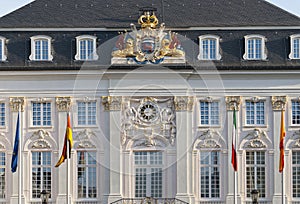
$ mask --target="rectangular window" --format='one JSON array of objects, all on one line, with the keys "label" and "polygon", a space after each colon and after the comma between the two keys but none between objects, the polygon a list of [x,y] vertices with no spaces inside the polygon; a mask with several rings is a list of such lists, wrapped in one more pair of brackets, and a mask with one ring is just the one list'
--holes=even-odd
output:
[{"label": "rectangular window", "polygon": [[262,40],[257,38],[250,38],[252,39],[248,39],[248,59],[262,59]]},{"label": "rectangular window", "polygon": [[77,193],[78,198],[96,198],[97,196],[97,175],[96,168],[97,170],[96,163],[96,152],[78,151],[77,154]]},{"label": "rectangular window", "polygon": [[78,102],[78,125],[95,125],[96,123],[96,102]]},{"label": "rectangular window", "polygon": [[203,125],[219,125],[219,102],[209,102],[201,101],[200,104],[200,124]]},{"label": "rectangular window", "polygon": [[297,125],[300,124],[300,102],[298,101],[292,101],[292,123],[293,125]]},{"label": "rectangular window", "polygon": [[292,56],[296,59],[299,59],[300,57],[300,45],[299,47],[300,43],[300,39],[299,38],[295,38],[293,41],[293,52],[294,56]]},{"label": "rectangular window", "polygon": [[156,197],[161,198],[162,196],[163,184],[163,176],[162,167],[163,161],[162,156],[162,152],[135,152],[134,154],[135,172],[135,197]]},{"label": "rectangular window", "polygon": [[300,198],[300,151],[293,151],[292,154],[292,193],[293,197],[298,198]]},{"label": "rectangular window", "polygon": [[202,51],[203,51],[202,55],[202,59],[215,60],[216,58],[216,50],[217,52],[216,44],[216,40],[214,39],[205,39],[203,40],[202,41]]},{"label": "rectangular window", "polygon": [[5,103],[0,103],[0,126],[3,126],[1,127],[5,126],[5,116],[6,118],[5,109]]},{"label": "rectangular window", "polygon": [[4,60],[3,59],[3,41],[1,38],[0,43],[0,61]]},{"label": "rectangular window", "polygon": [[51,103],[49,102],[40,103],[38,102],[33,102],[32,105],[32,110],[33,122],[33,126],[51,126]]},{"label": "rectangular window", "polygon": [[201,198],[219,198],[220,196],[220,155],[219,151],[214,151],[210,152],[200,152],[200,194]]},{"label": "rectangular window", "polygon": [[92,39],[87,39],[89,40],[81,40],[80,43],[80,59],[83,60],[92,60],[94,58],[93,55],[94,49],[93,51],[94,47],[94,43]]},{"label": "rectangular window", "polygon": [[251,192],[253,189],[257,189],[260,193],[260,197],[266,197],[266,172],[265,163],[266,165],[265,158],[265,152],[263,151],[247,151],[246,154],[246,183],[247,197],[251,197]]},{"label": "rectangular window", "polygon": [[49,50],[48,40],[36,40],[35,43],[35,60],[48,60],[49,58],[49,52],[48,48]]},{"label": "rectangular window", "polygon": [[246,124],[249,125],[264,125],[265,123],[265,103],[262,101],[258,102],[246,101]]},{"label": "rectangular window", "polygon": [[47,190],[45,191],[51,192],[51,152],[32,152],[32,198],[40,198],[40,194],[42,190]]},{"label": "rectangular window", "polygon": [[5,173],[6,165],[6,156],[5,152],[0,152],[0,199],[5,199],[6,197],[6,177]]}]

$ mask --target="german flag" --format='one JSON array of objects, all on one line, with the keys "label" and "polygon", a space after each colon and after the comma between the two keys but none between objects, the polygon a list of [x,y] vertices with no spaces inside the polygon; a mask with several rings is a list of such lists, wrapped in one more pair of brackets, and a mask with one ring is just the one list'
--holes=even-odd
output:
[{"label": "german flag", "polygon": [[55,167],[59,167],[65,160],[67,157],[67,145],[69,145],[69,158],[71,158],[71,151],[73,144],[72,132],[71,125],[70,115],[71,114],[67,113],[67,124],[65,136],[63,150],[61,156],[59,160],[55,166]]}]

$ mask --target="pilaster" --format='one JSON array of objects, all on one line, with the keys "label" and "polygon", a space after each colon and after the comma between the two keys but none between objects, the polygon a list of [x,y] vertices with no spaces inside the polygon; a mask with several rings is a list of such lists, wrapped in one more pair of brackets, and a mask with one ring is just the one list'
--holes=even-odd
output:
[{"label": "pilaster", "polygon": [[121,151],[120,135],[121,117],[120,113],[121,109],[122,97],[118,96],[102,96],[102,104],[104,105],[105,111],[109,111],[109,127],[110,131],[109,133],[110,147],[109,145],[110,153],[110,164],[109,168],[110,174],[110,190],[108,198],[108,203],[111,203],[117,200],[122,198],[122,184],[121,155]]},{"label": "pilaster", "polygon": [[[57,127],[58,136],[57,140],[58,148],[59,149],[54,156],[54,163],[56,163],[59,159],[61,155],[63,149],[65,133],[66,129],[67,119],[67,114],[70,110],[71,104],[71,97],[56,97],[56,107],[58,112],[57,117],[57,122],[58,120]],[[60,165],[57,169],[58,183],[58,188],[57,193],[58,191],[57,199],[56,203],[66,204],[67,190],[67,184],[69,187],[69,194],[71,198],[68,199],[72,199],[71,192],[73,192],[72,187],[73,187],[72,182],[67,183],[67,161],[66,161]],[[72,120],[71,123],[72,125]]]},{"label": "pilaster", "polygon": [[[11,173],[11,169],[9,169],[9,173],[12,174],[12,184],[10,185],[12,194],[10,199],[10,203],[15,204],[19,203],[18,202],[19,188],[19,182],[21,182],[21,197],[22,203],[25,203],[24,190],[24,180],[19,178],[19,176],[23,178],[23,172],[24,174],[23,167],[24,153],[23,144],[24,138],[22,132],[23,134],[24,120],[24,110],[25,98],[23,97],[10,97],[10,101],[11,117],[12,121],[11,122],[12,126],[11,127],[11,144],[14,145],[16,131],[17,119],[19,111],[20,113],[20,125],[21,137],[19,143],[20,146],[19,159],[17,170],[15,173]],[[11,155],[10,160],[12,157],[12,152],[9,154]]]},{"label": "pilaster", "polygon": [[176,138],[177,138],[176,142],[177,148],[176,158],[177,162],[177,191],[176,198],[185,201],[189,203],[194,203],[194,198],[192,188],[192,174],[193,170],[192,165],[192,144],[193,140],[192,129],[192,112],[195,98],[190,96],[179,96],[174,98],[175,109],[176,113],[176,124],[178,128]]},{"label": "pilaster", "polygon": [[[274,154],[274,168],[273,166],[274,172],[274,192],[272,200],[272,203],[277,204],[282,203],[282,174],[284,175],[286,170],[284,169],[282,173],[280,173],[279,172],[279,163],[280,153],[279,149],[280,139],[280,134],[281,114],[281,110],[285,111],[286,103],[287,101],[287,97],[285,96],[272,96],[271,99],[273,111],[273,132]],[[286,200],[286,195],[284,195],[284,199]],[[284,123],[286,124],[285,120]]]},{"label": "pilaster", "polygon": [[[227,191],[226,203],[229,204],[234,204],[234,200],[235,200],[234,196],[236,191],[236,196],[237,202],[235,203],[241,203],[240,189],[240,185],[242,185],[242,183],[238,180],[239,176],[240,168],[241,165],[239,164],[240,158],[239,160],[240,156],[238,149],[239,139],[239,113],[241,100],[241,96],[226,96],[226,100],[227,120],[227,131],[227,149],[230,150],[228,154],[227,164],[228,168],[227,175]],[[233,122],[233,113],[234,109],[236,112],[236,142],[235,146],[237,154],[238,169],[236,173],[235,172],[232,165],[232,158],[231,160],[232,153],[231,148],[232,150],[232,144]]]}]

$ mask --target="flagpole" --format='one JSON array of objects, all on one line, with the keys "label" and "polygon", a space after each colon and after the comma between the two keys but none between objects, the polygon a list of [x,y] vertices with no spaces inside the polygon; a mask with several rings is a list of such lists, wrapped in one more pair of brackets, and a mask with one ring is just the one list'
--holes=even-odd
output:
[{"label": "flagpole", "polygon": [[282,176],[282,204],[286,203],[284,201],[284,177],[283,173],[284,169],[281,174]]},{"label": "flagpole", "polygon": [[[67,204],[69,204],[69,164],[70,154],[69,156],[70,152],[70,148],[68,144],[67,147],[67,159],[66,157],[67,161],[67,186],[66,184],[67,192]],[[68,123],[68,117],[69,113],[67,113],[67,125]],[[67,126],[68,128],[68,125]]]},{"label": "flagpole", "polygon": [[18,149],[19,156],[18,154],[19,160],[19,168],[18,177],[19,175],[18,184],[19,184],[18,187],[19,188],[18,191],[18,203],[21,204],[22,204],[21,196],[22,190],[22,151],[21,153],[22,149],[22,128],[23,126],[21,121],[22,117],[22,112],[20,110],[21,106],[20,108],[21,103],[19,106],[18,117],[20,116],[19,120],[20,124],[19,128],[20,133],[19,136],[20,134],[19,141],[19,148],[18,146],[19,150]]},{"label": "flagpole", "polygon": [[[234,204],[237,204],[237,171],[234,171]],[[237,123],[235,123],[236,127],[235,132],[235,140],[234,142],[235,150],[236,152],[237,137],[237,133],[238,129],[237,127]],[[234,108],[235,116],[236,117],[236,111],[235,113],[236,109],[236,103]],[[236,158],[237,160],[237,155]],[[236,118],[234,119],[236,120]]]}]

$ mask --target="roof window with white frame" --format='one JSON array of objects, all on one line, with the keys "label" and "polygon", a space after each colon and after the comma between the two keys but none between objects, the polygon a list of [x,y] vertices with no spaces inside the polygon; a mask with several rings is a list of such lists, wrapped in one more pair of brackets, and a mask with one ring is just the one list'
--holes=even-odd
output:
[{"label": "roof window with white frame", "polygon": [[290,45],[291,51],[290,49],[289,59],[300,59],[300,34],[294,34],[296,35],[291,35],[290,38]]},{"label": "roof window with white frame", "polygon": [[98,56],[96,52],[96,41],[97,37],[88,35],[83,35],[81,36],[77,36],[76,39],[76,51],[75,60],[88,61],[97,60],[98,58]]},{"label": "roof window with white frame", "polygon": [[51,43],[52,39],[50,36],[40,35],[36,35],[38,36],[33,36],[29,39],[31,39],[31,54],[29,57],[30,60],[35,61],[52,61],[53,58],[51,48]]},{"label": "roof window with white frame", "polygon": [[243,56],[243,59],[246,60],[266,60],[267,58],[266,47],[265,45],[266,39],[264,36],[260,35],[246,35],[245,37],[244,35],[245,41],[245,52]]},{"label": "roof window with white frame", "polygon": [[220,37],[215,35],[201,35],[203,36],[199,36],[199,52],[198,59],[201,60],[219,60],[221,59],[220,48]]},{"label": "roof window with white frame", "polygon": [[6,49],[6,38],[5,38],[1,36],[0,37],[0,61],[5,61],[7,60]]}]

